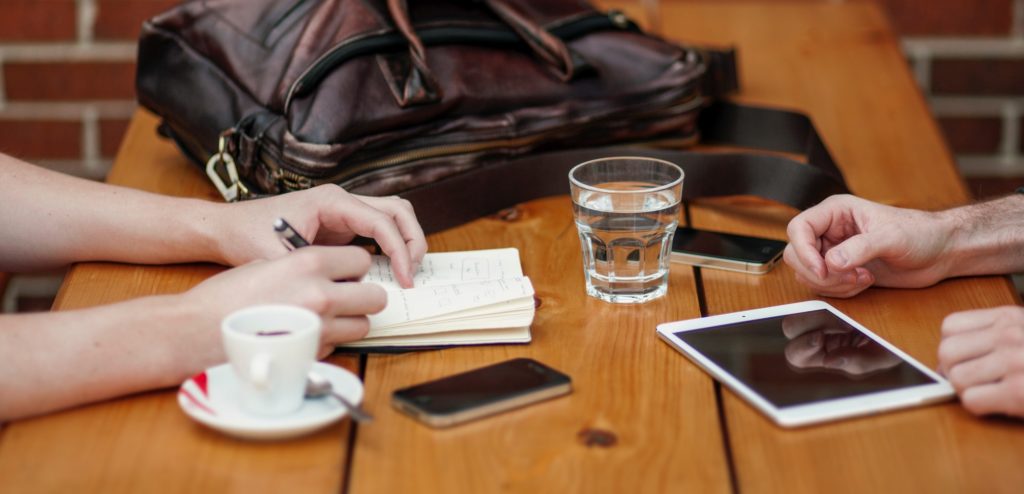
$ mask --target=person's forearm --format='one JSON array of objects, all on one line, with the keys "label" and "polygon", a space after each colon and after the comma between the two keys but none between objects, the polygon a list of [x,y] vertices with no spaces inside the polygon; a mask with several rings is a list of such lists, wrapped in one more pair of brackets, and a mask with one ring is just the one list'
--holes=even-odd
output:
[{"label": "person's forearm", "polygon": [[945,211],[942,215],[953,224],[949,252],[950,276],[958,276],[1014,273],[1024,271],[1024,194],[1015,194],[1008,197]]},{"label": "person's forearm", "polygon": [[215,237],[223,218],[217,211],[225,205],[199,200],[175,198],[79,179],[30,165],[0,153],[0,195],[4,205],[0,211],[0,270],[19,271],[42,269],[88,260],[109,260],[140,263],[171,263],[203,260],[222,262]]},{"label": "person's forearm", "polygon": [[0,422],[25,417],[150,389],[174,386],[195,372],[224,360],[217,329],[216,322],[208,322],[178,295],[149,297],[97,308],[34,314],[0,316]]}]

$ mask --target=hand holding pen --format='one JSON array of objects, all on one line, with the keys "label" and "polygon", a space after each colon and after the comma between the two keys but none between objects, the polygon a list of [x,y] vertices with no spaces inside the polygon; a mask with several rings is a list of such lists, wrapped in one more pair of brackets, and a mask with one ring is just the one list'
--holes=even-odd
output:
[{"label": "hand holding pen", "polygon": [[278,218],[274,224],[274,230],[289,251],[309,246],[309,242],[302,237],[284,218]]},{"label": "hand holding pen", "polygon": [[[304,237],[306,245],[341,246],[350,244],[361,237],[375,242],[390,259],[395,278],[402,287],[411,287],[413,275],[427,250],[426,239],[410,203],[397,197],[369,197],[352,194],[335,185],[324,185],[297,192],[284,194],[258,200],[236,203],[228,210],[231,214],[230,230],[237,232],[242,239],[226,236],[216,247],[220,249],[224,264],[241,265],[255,260],[275,258],[283,254],[279,242],[265,234],[267,229],[276,218],[285,218],[292,227],[288,237],[296,241]],[[287,240],[289,248],[296,247]],[[252,232],[265,232],[257,236]]]},{"label": "hand holding pen", "polygon": [[[303,237],[283,218],[278,218],[274,224],[274,230],[286,248],[291,251],[312,245]],[[413,265],[414,269],[418,266],[415,262]],[[411,278],[414,273],[409,273]]]}]

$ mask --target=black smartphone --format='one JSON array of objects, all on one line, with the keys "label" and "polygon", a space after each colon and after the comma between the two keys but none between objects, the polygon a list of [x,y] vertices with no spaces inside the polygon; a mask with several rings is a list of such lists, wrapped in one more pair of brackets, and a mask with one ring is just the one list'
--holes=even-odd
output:
[{"label": "black smartphone", "polygon": [[535,360],[524,358],[518,358],[398,390],[393,393],[392,404],[398,409],[433,427],[446,427],[571,393],[570,377]]},{"label": "black smartphone", "polygon": [[677,230],[674,234],[671,257],[671,261],[699,266],[755,274],[766,274],[780,260],[787,243],[779,240],[714,232],[685,227]]}]

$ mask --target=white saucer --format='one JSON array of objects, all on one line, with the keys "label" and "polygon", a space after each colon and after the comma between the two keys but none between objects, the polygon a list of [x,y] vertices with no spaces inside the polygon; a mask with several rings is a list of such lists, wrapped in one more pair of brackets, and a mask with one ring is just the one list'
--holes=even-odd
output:
[{"label": "white saucer", "polygon": [[[280,439],[303,435],[337,421],[346,415],[346,409],[333,397],[327,396],[320,398],[306,399],[300,409],[289,415],[278,417],[258,417],[242,411],[236,398],[237,380],[230,364],[222,364],[208,369],[186,380],[178,390],[178,403],[185,413],[198,422],[232,436],[248,439]],[[337,392],[355,404],[361,403],[364,388],[359,378],[343,368],[317,361],[313,366],[313,370],[330,380]]]}]

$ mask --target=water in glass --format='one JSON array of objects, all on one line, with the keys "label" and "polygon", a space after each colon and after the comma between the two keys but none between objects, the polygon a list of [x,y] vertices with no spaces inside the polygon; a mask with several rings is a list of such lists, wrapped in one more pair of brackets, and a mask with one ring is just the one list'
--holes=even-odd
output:
[{"label": "water in glass", "polygon": [[[582,247],[587,294],[603,300],[619,303],[640,303],[660,297],[667,292],[671,239],[677,227],[679,203],[678,191],[671,189],[642,193],[663,184],[624,181],[593,184],[596,190],[581,191],[574,202],[574,213]],[[616,193],[636,190],[637,193]]]}]

